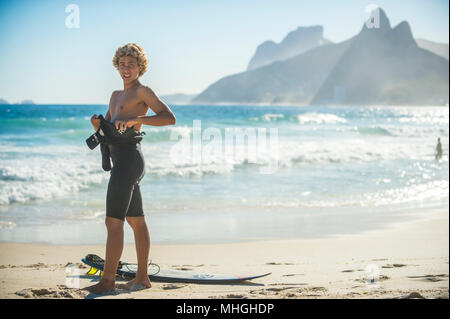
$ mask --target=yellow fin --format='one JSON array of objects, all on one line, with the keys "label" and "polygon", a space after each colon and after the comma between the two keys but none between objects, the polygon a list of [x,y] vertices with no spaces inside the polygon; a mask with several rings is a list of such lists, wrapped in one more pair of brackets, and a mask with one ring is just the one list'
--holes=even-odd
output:
[{"label": "yellow fin", "polygon": [[90,275],[94,275],[100,270],[94,267],[91,267],[87,274]]}]

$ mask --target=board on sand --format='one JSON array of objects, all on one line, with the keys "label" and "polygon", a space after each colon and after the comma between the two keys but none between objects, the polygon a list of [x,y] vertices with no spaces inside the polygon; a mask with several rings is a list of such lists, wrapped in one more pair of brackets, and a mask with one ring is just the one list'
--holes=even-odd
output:
[{"label": "board on sand", "polygon": [[[160,269],[158,265],[150,263],[148,267],[149,280],[156,282],[172,282],[195,283],[209,283],[214,284],[239,282],[263,277],[272,274],[270,273],[254,276],[235,276],[215,274],[191,272],[189,271],[165,269]],[[104,266],[104,260],[100,257],[93,254],[89,254],[81,261],[91,267],[87,274],[94,275],[99,271],[103,272]],[[116,273],[124,278],[131,279],[135,277],[137,270],[137,264],[123,262],[119,260],[119,265]]]}]

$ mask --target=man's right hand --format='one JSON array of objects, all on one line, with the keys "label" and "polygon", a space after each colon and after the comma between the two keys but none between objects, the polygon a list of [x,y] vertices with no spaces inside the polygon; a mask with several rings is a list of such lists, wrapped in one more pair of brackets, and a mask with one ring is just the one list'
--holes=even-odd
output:
[{"label": "man's right hand", "polygon": [[94,114],[91,118],[91,123],[93,126],[95,131],[97,131],[99,129],[101,121],[99,117],[97,116],[99,115]]}]

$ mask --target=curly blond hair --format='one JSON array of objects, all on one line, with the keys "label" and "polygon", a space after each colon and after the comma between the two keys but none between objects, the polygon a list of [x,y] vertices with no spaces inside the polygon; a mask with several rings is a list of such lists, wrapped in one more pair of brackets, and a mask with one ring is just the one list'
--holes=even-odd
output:
[{"label": "curly blond hair", "polygon": [[119,58],[127,56],[136,57],[138,65],[140,69],[139,76],[142,76],[148,69],[148,59],[144,50],[142,47],[135,43],[127,43],[116,50],[114,57],[112,61],[115,68],[119,70]]}]

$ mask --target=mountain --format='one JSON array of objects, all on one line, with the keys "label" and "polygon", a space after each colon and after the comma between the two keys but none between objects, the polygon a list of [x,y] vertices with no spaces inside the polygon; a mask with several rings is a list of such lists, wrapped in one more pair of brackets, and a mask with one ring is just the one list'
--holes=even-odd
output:
[{"label": "mountain", "polygon": [[447,60],[449,60],[449,44],[447,43],[440,43],[427,40],[423,39],[416,39],[416,44],[417,42],[418,46],[434,53],[445,58]]},{"label": "mountain", "polygon": [[311,26],[309,27],[299,27],[295,30],[288,33],[286,37],[278,44],[272,41],[266,41],[257,47],[256,51],[248,65],[247,70],[252,70],[271,63],[287,59],[302,53],[315,47],[326,44],[333,43],[323,37],[323,26]]},{"label": "mountain", "polygon": [[267,66],[265,66],[249,71],[225,77],[214,83],[192,100],[195,103],[265,103],[272,104],[283,103],[308,104],[326,79],[328,75],[346,50],[351,41],[346,41],[338,44],[327,44],[308,51],[295,57],[282,61],[275,62]]},{"label": "mountain", "polygon": [[379,28],[369,28],[364,24],[362,30],[352,41],[346,52],[336,65],[310,104],[347,104],[354,105],[369,104],[416,105],[441,104],[448,103],[449,89],[449,64],[447,60],[427,50],[418,47],[412,35],[409,24],[405,21],[398,24],[395,28],[391,28],[389,20],[383,10],[379,9],[380,23]]},{"label": "mountain", "polygon": [[[35,103],[31,100],[23,100],[22,102],[12,103],[11,104],[22,105],[34,105]],[[8,101],[4,100],[5,99],[0,98],[0,105],[5,105],[10,104]]]},{"label": "mountain", "polygon": [[399,105],[422,104],[448,104],[449,61],[418,46],[412,36],[409,24],[404,20],[393,29],[384,11],[379,9],[379,27],[369,28],[364,24],[359,34],[343,42],[325,44],[306,51],[296,56],[248,71],[224,77],[213,83],[193,99],[192,103],[207,104],[215,103],[276,104],[352,104],[361,105],[386,104]]},{"label": "mountain", "polygon": [[175,93],[177,94],[173,94],[165,95],[160,97],[165,103],[170,104],[189,104],[193,98],[197,96],[196,94],[189,94]]},{"label": "mountain", "polygon": [[24,100],[21,102],[17,104],[26,105],[33,105],[35,104],[34,101],[27,99],[29,100]]}]

